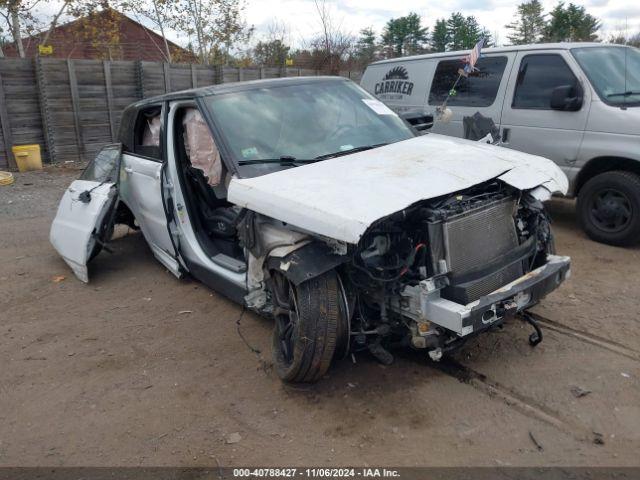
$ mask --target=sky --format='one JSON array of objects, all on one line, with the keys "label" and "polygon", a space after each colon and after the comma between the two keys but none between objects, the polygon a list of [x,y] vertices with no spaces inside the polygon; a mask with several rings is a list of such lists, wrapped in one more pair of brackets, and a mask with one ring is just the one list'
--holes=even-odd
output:
[{"label": "sky", "polygon": [[[519,1],[493,0],[325,0],[331,10],[333,19],[340,25],[342,30],[357,36],[361,28],[372,27],[379,34],[388,20],[405,15],[412,11],[420,14],[424,25],[430,26],[430,31],[438,18],[448,17],[452,12],[458,11],[466,15],[474,15],[482,26],[489,30],[500,46],[508,43],[505,25],[513,21]],[[247,0],[246,20],[257,29],[254,41],[265,35],[269,26],[276,21],[286,26],[289,32],[290,44],[295,47],[303,46],[306,40],[320,31],[314,0]],[[584,6],[588,12],[602,21],[601,37],[607,38],[609,34],[628,31],[629,36],[640,31],[640,2],[632,0],[579,0],[572,3]],[[54,0],[45,3],[43,7],[48,13],[57,10],[60,4],[60,0]],[[557,0],[542,0],[545,12],[549,11],[557,4]],[[184,45],[188,41],[171,31],[168,35],[173,40]]]},{"label": "sky", "polygon": [[[496,0],[332,0],[327,0],[333,11],[334,18],[342,22],[342,28],[356,35],[363,28],[372,27],[379,33],[389,19],[405,15],[412,10],[420,15],[424,24],[432,28],[437,19],[449,16],[452,12],[459,11],[466,15],[474,15],[498,40],[501,45],[507,42],[507,31],[504,26],[512,21],[519,1]],[[247,15],[249,23],[254,24],[258,32],[263,31],[276,18],[289,26],[293,42],[298,43],[312,32],[318,31],[318,23],[313,0],[249,0]],[[608,33],[625,30],[626,24],[630,34],[640,31],[640,2],[629,0],[587,0],[573,2],[585,7],[587,11],[601,20],[603,25],[602,30]],[[549,11],[558,3],[555,1],[542,0],[545,12]]]}]

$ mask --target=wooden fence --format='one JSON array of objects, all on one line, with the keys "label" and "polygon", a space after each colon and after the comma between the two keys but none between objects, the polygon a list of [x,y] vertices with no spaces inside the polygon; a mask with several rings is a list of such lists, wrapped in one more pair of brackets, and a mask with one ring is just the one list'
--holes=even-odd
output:
[{"label": "wooden fence", "polygon": [[[33,59],[0,59],[0,169],[15,169],[15,162],[10,150],[13,145],[40,144],[44,162],[86,161],[90,159],[106,144],[116,140],[122,110],[128,105],[140,99],[169,92],[215,84],[266,78],[318,75],[318,71],[307,69],[270,67],[241,68],[148,62],[84,60],[39,58]],[[361,72],[340,72],[345,76],[359,83]]]}]

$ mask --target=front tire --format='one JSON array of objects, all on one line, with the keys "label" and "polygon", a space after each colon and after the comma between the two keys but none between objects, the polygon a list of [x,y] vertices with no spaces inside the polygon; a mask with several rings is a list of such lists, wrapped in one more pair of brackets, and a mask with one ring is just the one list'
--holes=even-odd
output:
[{"label": "front tire", "polygon": [[340,307],[341,295],[337,273],[333,270],[295,286],[280,273],[274,272],[271,281],[271,289],[274,306],[275,327],[273,333],[272,353],[277,374],[284,382],[316,382],[325,374],[330,365],[336,349],[338,328],[344,314]]},{"label": "front tire", "polygon": [[634,173],[625,171],[612,171],[600,174],[587,181],[580,191],[577,203],[577,208],[581,226],[590,238],[601,243],[619,246],[628,246],[640,242],[640,176]]}]

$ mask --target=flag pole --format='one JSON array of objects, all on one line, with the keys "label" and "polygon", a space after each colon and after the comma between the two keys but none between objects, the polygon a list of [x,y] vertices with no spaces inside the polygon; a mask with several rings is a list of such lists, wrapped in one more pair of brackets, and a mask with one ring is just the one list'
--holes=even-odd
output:
[{"label": "flag pole", "polygon": [[[480,56],[480,51],[484,43],[484,36],[476,44],[476,45],[469,55],[466,56],[467,62],[463,68],[458,70],[458,76],[450,90],[449,90],[447,95],[443,101],[442,105],[436,108],[437,112],[442,115],[446,109],[448,101],[458,84],[462,77],[467,77],[468,73],[475,71],[475,61],[472,60],[472,55],[475,49],[478,50],[477,54],[477,58],[481,57]],[[467,66],[471,67],[467,72]]]},{"label": "flag pole", "polygon": [[444,100],[443,103],[440,108],[443,110],[445,109],[449,98],[451,97],[451,92],[454,91],[459,82],[463,75],[460,72],[459,74],[451,89],[449,90],[447,95]]}]

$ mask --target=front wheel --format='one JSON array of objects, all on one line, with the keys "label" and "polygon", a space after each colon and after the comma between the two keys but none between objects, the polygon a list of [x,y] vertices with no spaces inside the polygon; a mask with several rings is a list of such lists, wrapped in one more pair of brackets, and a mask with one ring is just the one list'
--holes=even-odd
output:
[{"label": "front wheel", "polygon": [[340,307],[341,293],[336,271],[330,271],[324,274],[302,283],[296,286],[280,273],[274,272],[271,281],[271,290],[274,306],[275,325],[273,335],[272,351],[276,372],[282,380],[289,382],[315,382],[323,376],[329,367],[336,350],[337,336],[341,330],[340,326],[344,319],[344,312]]},{"label": "front wheel", "polygon": [[577,203],[577,209],[581,225],[589,237],[598,242],[619,246],[627,246],[640,242],[640,176],[634,173],[625,171],[612,171],[600,174],[587,181],[580,191]]}]

